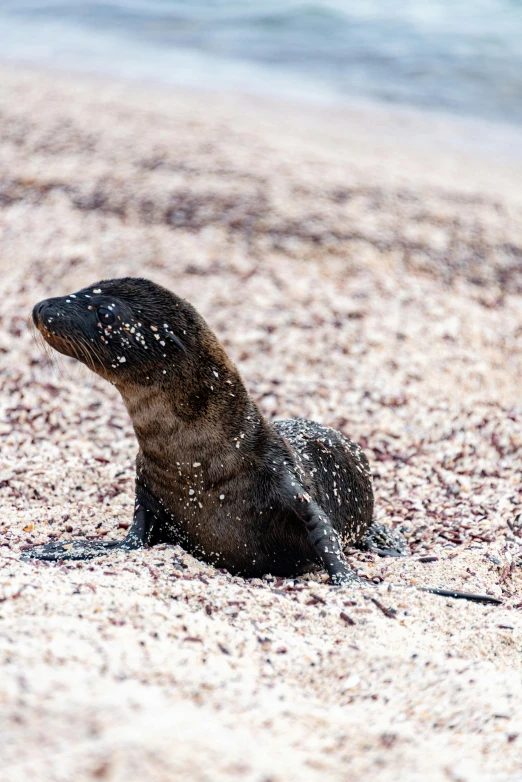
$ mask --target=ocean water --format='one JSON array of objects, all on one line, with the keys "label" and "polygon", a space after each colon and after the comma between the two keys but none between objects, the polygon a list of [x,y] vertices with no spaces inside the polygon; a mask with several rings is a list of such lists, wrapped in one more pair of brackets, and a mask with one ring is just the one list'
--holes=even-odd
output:
[{"label": "ocean water", "polygon": [[340,101],[366,98],[522,124],[522,0],[263,0],[115,0],[66,2],[41,0],[0,0],[0,58],[118,75],[171,84]]}]

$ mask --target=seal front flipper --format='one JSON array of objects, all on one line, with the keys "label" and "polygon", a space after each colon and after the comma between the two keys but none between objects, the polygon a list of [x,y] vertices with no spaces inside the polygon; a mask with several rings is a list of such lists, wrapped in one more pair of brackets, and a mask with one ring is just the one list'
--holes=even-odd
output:
[{"label": "seal front flipper", "polygon": [[133,523],[126,537],[120,541],[69,540],[62,543],[58,541],[23,551],[22,559],[39,559],[49,561],[74,560],[85,560],[108,554],[116,550],[128,551],[141,548],[150,542],[157,517],[155,513],[142,505],[138,499],[141,493],[137,490]]},{"label": "seal front flipper", "polygon": [[122,542],[118,541],[100,541],[80,540],[74,541],[72,540],[64,543],[55,542],[39,546],[24,551],[22,555],[22,559],[38,559],[48,561],[77,560],[84,560],[107,554],[113,550],[117,550],[123,548]]},{"label": "seal front flipper", "polygon": [[319,562],[323,565],[334,585],[355,584],[363,583],[349,566],[343,553],[339,536],[333,526],[329,517],[322,509],[308,494],[296,476],[286,473],[282,488],[282,497],[284,505],[294,512],[305,525],[308,541],[313,549]]}]

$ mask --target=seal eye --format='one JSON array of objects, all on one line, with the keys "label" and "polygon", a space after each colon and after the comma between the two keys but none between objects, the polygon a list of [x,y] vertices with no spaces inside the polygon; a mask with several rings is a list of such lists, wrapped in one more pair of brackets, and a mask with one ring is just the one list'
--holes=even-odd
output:
[{"label": "seal eye", "polygon": [[97,314],[100,322],[104,325],[109,325],[113,324],[115,320],[115,316],[113,312],[109,309],[104,307],[97,308]]}]

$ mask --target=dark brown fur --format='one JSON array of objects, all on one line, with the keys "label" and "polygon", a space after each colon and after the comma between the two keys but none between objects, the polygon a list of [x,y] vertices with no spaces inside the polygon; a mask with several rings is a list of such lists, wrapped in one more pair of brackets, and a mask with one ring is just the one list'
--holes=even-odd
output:
[{"label": "dark brown fur", "polygon": [[[335,580],[342,581],[350,575],[340,548],[361,541],[372,520],[373,496],[368,464],[361,450],[340,433],[304,419],[268,423],[248,393],[237,370],[204,320],[189,303],[148,280],[126,278],[102,281],[72,295],[43,301],[32,311],[35,324],[52,348],[77,358],[117,387],[129,412],[139,444],[136,468],[137,517],[126,548],[165,541],[181,544],[187,551],[208,562],[246,576],[298,574],[323,564]],[[76,542],[71,550],[57,543],[35,549],[28,555],[56,559],[95,556],[114,546]]]}]

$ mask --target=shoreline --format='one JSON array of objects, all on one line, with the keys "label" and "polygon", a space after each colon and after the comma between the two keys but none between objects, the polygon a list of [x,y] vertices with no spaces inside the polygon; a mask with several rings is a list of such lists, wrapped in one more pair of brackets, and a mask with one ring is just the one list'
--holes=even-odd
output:
[{"label": "shoreline", "polygon": [[[37,75],[43,78],[71,81],[129,91],[133,89],[139,94],[149,93],[157,97],[180,96],[190,99],[205,99],[216,105],[233,106],[243,102],[250,107],[283,114],[290,110],[311,123],[323,124],[321,112],[326,111],[329,117],[341,126],[354,122],[358,131],[369,132],[377,137],[400,145],[404,133],[408,134],[408,143],[413,142],[422,149],[430,145],[442,144],[446,151],[480,159],[484,157],[490,162],[513,163],[522,168],[522,125],[500,119],[488,119],[475,115],[454,113],[440,109],[395,102],[386,102],[354,95],[343,98],[331,94],[322,98],[317,90],[307,98],[304,91],[283,93],[229,86],[220,89],[211,85],[168,82],[146,77],[121,75],[110,71],[69,68],[66,64],[60,65],[52,63],[5,59],[0,58],[0,69]],[[388,130],[379,132],[374,126],[385,122]]]}]

